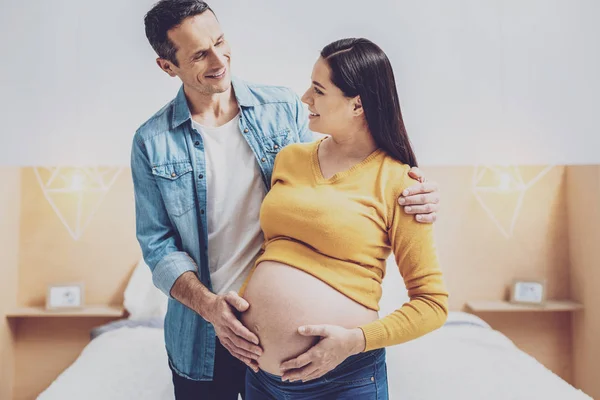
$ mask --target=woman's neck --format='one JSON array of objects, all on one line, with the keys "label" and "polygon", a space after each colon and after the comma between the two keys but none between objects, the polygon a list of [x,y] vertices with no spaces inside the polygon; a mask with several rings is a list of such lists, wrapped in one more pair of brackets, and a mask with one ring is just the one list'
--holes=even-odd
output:
[{"label": "woman's neck", "polygon": [[330,142],[327,144],[330,155],[340,159],[357,160],[362,160],[368,156],[378,148],[370,132],[366,128],[362,128],[344,134],[332,135],[323,143]]}]

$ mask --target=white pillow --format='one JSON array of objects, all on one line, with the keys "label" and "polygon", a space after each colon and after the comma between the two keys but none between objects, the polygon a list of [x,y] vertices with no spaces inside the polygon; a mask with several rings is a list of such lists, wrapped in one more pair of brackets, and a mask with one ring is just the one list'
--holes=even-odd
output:
[{"label": "white pillow", "polygon": [[142,258],[136,266],[124,292],[124,307],[130,314],[129,319],[134,320],[145,320],[158,317],[164,317],[167,309],[168,298],[159,289],[154,286],[150,269]]}]

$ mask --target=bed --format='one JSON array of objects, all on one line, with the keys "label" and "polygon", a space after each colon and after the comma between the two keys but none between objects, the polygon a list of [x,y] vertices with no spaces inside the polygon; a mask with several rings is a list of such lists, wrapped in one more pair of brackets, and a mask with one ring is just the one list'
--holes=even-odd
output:
[{"label": "bed", "polygon": [[[440,329],[419,339],[387,349],[390,400],[478,399],[495,400],[590,400],[591,398],[573,387],[518,348],[505,336],[474,315],[462,312],[451,312],[445,325]],[[164,346],[163,331],[156,320],[164,310],[164,303],[149,300],[148,291],[161,298],[150,289],[140,290],[141,285],[129,284],[136,288],[134,297],[140,310],[147,304],[155,304],[154,311],[137,313],[130,303],[134,318],[104,326],[95,331],[93,340],[89,343],[75,362],[68,368],[39,396],[38,400],[130,400],[134,399],[155,400],[173,400],[173,389]],[[400,279],[396,276],[385,280],[382,313],[389,312],[399,301],[400,288],[394,286]],[[133,278],[146,279],[145,273],[135,271]]]}]

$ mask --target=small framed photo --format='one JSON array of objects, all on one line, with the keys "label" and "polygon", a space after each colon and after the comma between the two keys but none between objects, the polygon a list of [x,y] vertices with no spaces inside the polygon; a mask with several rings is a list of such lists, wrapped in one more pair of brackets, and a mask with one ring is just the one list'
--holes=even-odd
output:
[{"label": "small framed photo", "polygon": [[51,310],[57,310],[83,308],[84,303],[84,286],[80,283],[71,284],[49,285],[48,287],[46,303],[46,309]]},{"label": "small framed photo", "polygon": [[546,300],[546,285],[544,280],[515,280],[511,287],[510,294],[510,302],[520,304],[543,305]]}]

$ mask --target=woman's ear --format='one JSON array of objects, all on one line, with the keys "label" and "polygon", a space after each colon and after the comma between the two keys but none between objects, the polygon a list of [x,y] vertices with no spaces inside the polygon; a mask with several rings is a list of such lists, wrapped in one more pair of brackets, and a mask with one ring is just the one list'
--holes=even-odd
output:
[{"label": "woman's ear", "polygon": [[364,113],[364,109],[363,109],[361,100],[360,96],[356,96],[353,102],[353,112],[355,116],[359,116],[363,114]]}]

